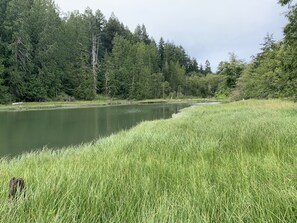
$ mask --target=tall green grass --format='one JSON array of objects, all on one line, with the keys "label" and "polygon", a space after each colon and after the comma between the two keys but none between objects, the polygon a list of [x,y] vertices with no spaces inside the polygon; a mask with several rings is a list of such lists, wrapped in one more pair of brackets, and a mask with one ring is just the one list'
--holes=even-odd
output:
[{"label": "tall green grass", "polygon": [[[169,120],[162,120],[142,123],[130,130],[122,132],[89,145],[85,145],[60,151],[46,151],[24,155],[12,160],[2,159],[0,163],[0,222],[221,222],[297,222],[297,105],[289,102],[268,100],[269,101],[248,101],[217,105],[204,105],[186,109]],[[11,176],[23,176],[27,184],[27,199],[20,199],[16,202],[8,202],[8,182]]]}]

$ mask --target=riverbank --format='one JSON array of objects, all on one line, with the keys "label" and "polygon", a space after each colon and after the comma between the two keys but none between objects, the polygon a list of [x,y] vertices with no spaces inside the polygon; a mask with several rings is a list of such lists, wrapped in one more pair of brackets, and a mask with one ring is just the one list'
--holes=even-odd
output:
[{"label": "riverbank", "polygon": [[124,100],[114,99],[112,100],[107,98],[103,99],[91,101],[77,101],[63,102],[59,101],[55,102],[23,102],[15,103],[7,105],[0,105],[0,112],[6,111],[21,111],[40,110],[63,109],[80,108],[95,107],[102,106],[119,105],[142,104],[165,103],[189,103],[214,102],[219,101],[223,102],[228,100],[217,99],[213,98],[203,99],[199,98],[179,99],[158,99],[138,100],[140,101],[134,100]]},{"label": "riverbank", "polygon": [[[121,132],[88,145],[57,151],[46,150],[41,152],[22,155],[18,158],[11,160],[1,159],[0,164],[0,222],[296,222],[297,192],[297,180],[296,176],[297,166],[297,105],[291,102],[275,100],[259,101],[252,100],[226,104],[195,106],[184,110],[172,119],[144,122],[130,130]],[[19,199],[16,203],[8,202],[8,182],[11,176],[25,177],[27,186],[26,199]]]}]

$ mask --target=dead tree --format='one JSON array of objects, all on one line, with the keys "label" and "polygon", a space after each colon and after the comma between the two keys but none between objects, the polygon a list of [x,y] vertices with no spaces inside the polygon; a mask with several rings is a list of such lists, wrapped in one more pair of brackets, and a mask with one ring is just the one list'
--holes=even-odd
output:
[{"label": "dead tree", "polygon": [[25,196],[25,183],[23,178],[20,178],[12,177],[10,181],[9,182],[9,199],[15,199],[23,193],[24,198]]}]

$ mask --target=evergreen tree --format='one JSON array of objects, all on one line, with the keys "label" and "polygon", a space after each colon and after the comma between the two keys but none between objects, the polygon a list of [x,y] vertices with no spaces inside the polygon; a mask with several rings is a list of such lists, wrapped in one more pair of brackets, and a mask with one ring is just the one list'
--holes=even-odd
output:
[{"label": "evergreen tree", "polygon": [[287,77],[287,87],[291,89],[290,94],[296,101],[297,99],[297,45],[297,41],[296,37],[297,33],[297,4],[291,4],[294,2],[290,0],[280,0],[279,2],[283,5],[288,5],[289,9],[287,16],[289,20],[289,23],[285,26],[284,31],[285,37],[284,39],[285,53],[282,67]]},{"label": "evergreen tree", "polygon": [[31,31],[31,40],[34,51],[34,56],[33,54],[34,62],[34,80],[39,80],[44,98],[52,98],[57,97],[61,93],[62,89],[62,83],[61,83],[63,71],[64,63],[63,52],[61,51],[62,47],[62,22],[60,18],[55,5],[53,1],[49,0],[44,0],[42,1],[35,1],[32,7],[30,15]]},{"label": "evergreen tree", "polygon": [[30,16],[30,10],[32,6],[32,1],[24,1],[12,0],[8,3],[7,8],[6,17],[4,23],[4,31],[6,35],[7,59],[6,63],[8,66],[6,70],[8,83],[11,92],[13,93],[17,100],[24,100],[26,97],[26,90],[28,90],[25,85],[26,81],[30,80],[29,74],[31,74],[33,67],[32,55],[34,54],[32,51],[32,46],[30,40],[30,24],[28,20]]},{"label": "evergreen tree", "polygon": [[209,60],[206,60],[205,63],[204,73],[205,75],[210,74],[212,73],[211,66]]},{"label": "evergreen tree", "polygon": [[131,34],[129,30],[124,27],[124,26],[118,19],[114,14],[112,14],[103,29],[102,39],[103,43],[102,42],[104,51],[105,53],[105,49],[109,54],[112,51],[113,47],[113,40],[116,35],[119,35],[124,37],[128,39],[129,38]]},{"label": "evergreen tree", "polygon": [[178,62],[174,62],[176,63],[170,63],[169,68],[170,77],[169,82],[172,89],[174,91],[179,94],[180,94],[183,87],[184,80],[185,76],[185,68],[181,66]]},{"label": "evergreen tree", "polygon": [[142,33],[141,26],[138,24],[135,29],[134,32],[134,34],[133,34],[136,40],[137,41],[141,41],[142,39]]},{"label": "evergreen tree", "polygon": [[159,66],[160,70],[162,70],[164,62],[164,47],[165,43],[162,37],[161,36],[158,46],[158,50],[160,58],[160,61]]},{"label": "evergreen tree", "polygon": [[90,61],[89,44],[89,28],[85,22],[84,16],[77,12],[71,14],[66,23],[65,30],[67,34],[67,38],[68,42],[65,44],[66,56],[68,62],[65,68],[65,74],[63,80],[63,86],[65,87],[65,91],[68,95],[77,97],[80,99],[84,99],[89,100],[95,98],[94,83],[94,78],[89,61]]},{"label": "evergreen tree", "polygon": [[174,45],[173,43],[165,43],[164,48],[164,61],[175,63],[177,62],[182,66],[185,68],[187,67],[188,57],[183,48],[184,47]]},{"label": "evergreen tree", "polygon": [[[151,75],[150,82],[151,93],[150,97],[153,98],[158,98],[163,97],[163,93],[162,88],[163,90],[164,77],[162,73],[154,73]],[[165,92],[164,93],[165,95]]]},{"label": "evergreen tree", "polygon": [[0,55],[5,55],[5,43],[7,42],[7,38],[5,24],[7,16],[7,14],[6,16],[8,4],[10,0],[0,0]]},{"label": "evergreen tree", "polygon": [[245,67],[245,65],[244,61],[237,59],[236,55],[233,52],[232,54],[231,52],[229,61],[221,62],[219,65],[218,72],[216,72],[220,75],[224,75],[226,78],[226,87],[231,90],[235,88],[238,77],[239,78],[243,71]]},{"label": "evergreen tree", "polygon": [[139,26],[141,25],[137,25],[134,32],[134,36],[136,40],[137,41],[141,41],[145,43],[146,44],[150,44],[151,42],[147,33],[145,25]]},{"label": "evergreen tree", "polygon": [[131,56],[131,52],[133,49],[131,43],[122,36],[117,35],[114,39],[113,44],[113,48],[111,56],[110,69],[108,72],[110,72],[110,76],[114,78],[111,79],[113,87],[112,89],[116,91],[110,94],[123,98],[129,98],[131,89],[131,85],[133,86],[135,82],[134,60]]},{"label": "evergreen tree", "polygon": [[197,61],[195,58],[191,58],[193,59],[189,59],[186,72],[188,73],[189,76],[191,73],[199,73],[199,69]]},{"label": "evergreen tree", "polygon": [[147,32],[145,25],[143,24],[141,27],[141,40],[146,44],[150,44],[151,42],[151,41]]},{"label": "evergreen tree", "polygon": [[0,104],[4,104],[9,102],[11,99],[11,97],[9,93],[8,92],[8,88],[6,85],[5,87],[3,75],[4,73],[4,68],[3,61],[4,61],[1,57],[0,55]]},{"label": "evergreen tree", "polygon": [[284,48],[282,44],[274,42],[270,36],[267,36],[263,45],[262,52],[255,57],[252,62],[247,68],[243,70],[242,74],[239,79],[235,91],[233,92],[233,96],[235,99],[248,98],[266,98],[289,97],[292,95],[292,91],[294,90],[290,84],[290,81],[287,75],[282,68],[282,61],[284,57]]},{"label": "evergreen tree", "polygon": [[75,98],[79,99],[88,100],[93,100],[95,97],[95,93],[93,87],[93,79],[92,72],[90,68],[87,63],[87,55],[86,53],[82,51],[81,54],[80,62],[80,66],[78,70],[76,71],[77,73],[78,80],[80,81],[77,87],[75,88],[74,93]]}]

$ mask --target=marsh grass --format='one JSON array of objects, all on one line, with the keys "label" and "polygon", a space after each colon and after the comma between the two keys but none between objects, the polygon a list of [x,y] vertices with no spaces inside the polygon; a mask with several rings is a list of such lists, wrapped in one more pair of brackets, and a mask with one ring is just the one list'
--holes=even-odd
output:
[{"label": "marsh grass", "polygon": [[[129,131],[124,131],[89,145],[84,145],[59,151],[46,150],[36,153],[25,154],[12,160],[2,159],[0,163],[0,222],[7,222],[297,222],[297,107],[294,103],[275,100],[267,101],[249,101],[215,105],[206,105],[188,108],[170,120],[161,120],[141,123]],[[8,182],[11,176],[21,176],[26,179],[27,189],[26,199],[20,199],[16,202],[8,202]]]}]

